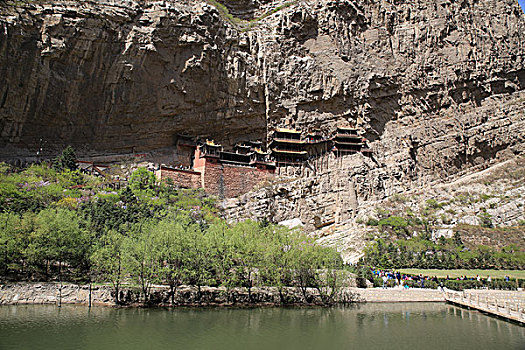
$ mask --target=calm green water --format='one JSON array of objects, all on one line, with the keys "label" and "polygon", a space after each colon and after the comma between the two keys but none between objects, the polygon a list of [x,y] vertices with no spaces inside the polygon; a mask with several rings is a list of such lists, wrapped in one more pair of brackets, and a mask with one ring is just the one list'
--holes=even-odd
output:
[{"label": "calm green water", "polygon": [[89,310],[85,307],[69,306],[58,308],[51,306],[0,306],[0,349],[234,349],[302,349],[362,349],[426,349],[525,349],[525,328],[471,311],[440,303],[405,303],[401,304],[369,304],[340,308],[266,308],[244,309],[211,308],[197,309],[115,309],[99,307]]}]

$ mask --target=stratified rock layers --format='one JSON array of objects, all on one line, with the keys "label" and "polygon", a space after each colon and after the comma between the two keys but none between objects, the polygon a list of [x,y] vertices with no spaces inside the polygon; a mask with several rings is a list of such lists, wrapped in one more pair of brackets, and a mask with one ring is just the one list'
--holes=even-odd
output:
[{"label": "stratified rock layers", "polygon": [[14,9],[4,9],[0,33],[1,128],[3,157],[32,156],[42,147],[44,152],[52,153],[70,143],[83,154],[142,152],[172,146],[178,133],[228,140],[240,137],[264,137],[266,128],[263,91],[260,69],[253,61],[254,52],[236,31],[224,24],[214,8],[199,2],[143,5],[127,2],[118,3],[52,2],[46,5],[30,5]]}]

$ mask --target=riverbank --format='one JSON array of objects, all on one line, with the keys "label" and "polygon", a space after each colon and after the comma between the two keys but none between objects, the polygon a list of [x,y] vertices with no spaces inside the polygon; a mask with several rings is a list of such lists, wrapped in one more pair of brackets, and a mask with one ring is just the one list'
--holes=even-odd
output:
[{"label": "riverbank", "polygon": [[[150,289],[149,304],[153,306],[216,306],[253,305],[278,305],[283,303],[293,305],[323,304],[323,298],[317,289],[307,288],[304,292],[297,288],[286,287],[280,290],[275,287],[238,288],[181,286],[175,289],[173,294],[168,286],[155,286]],[[95,285],[91,286],[85,285],[50,283],[9,283],[0,286],[0,305],[25,304],[86,304],[116,306],[114,290],[110,285]],[[124,287],[119,290],[119,304],[125,306],[143,305],[143,301],[140,289],[136,287]],[[349,303],[359,301],[359,296],[352,291],[345,290],[338,296],[338,302]]]},{"label": "riverbank", "polygon": [[[168,286],[156,286],[151,288],[151,305],[156,306],[230,306],[253,305],[282,305],[281,300],[286,300],[286,304],[295,305],[323,304],[323,298],[317,289],[308,288],[304,295],[299,288],[288,287],[281,290],[275,287],[254,287],[250,291],[246,288],[204,287],[199,288],[195,286],[180,286],[173,295]],[[33,304],[89,304],[91,299],[91,305],[115,306],[115,298],[112,286],[106,285],[92,285],[91,292],[89,285],[49,283],[9,283],[0,285],[0,305]],[[337,303],[379,303],[412,302],[445,302],[445,296],[440,290],[413,288],[408,289],[396,288],[352,288],[343,288],[336,299]],[[492,298],[525,304],[525,292],[490,290],[469,290],[465,293],[479,295],[483,298]],[[141,304],[141,296],[138,288],[123,287],[119,295],[120,302],[124,305],[132,306]]]},{"label": "riverbank", "polygon": [[[280,291],[275,287],[254,287],[250,291],[246,288],[204,287],[199,288],[194,286],[180,286],[173,295],[168,286],[156,286],[151,289],[151,305],[170,306],[186,305],[190,306],[203,305],[280,305],[283,299],[289,304],[303,305],[308,304],[323,304],[323,298],[317,289],[309,288],[304,293],[298,288],[284,288]],[[50,283],[7,283],[0,286],[0,305],[27,304],[87,304],[115,306],[115,299],[113,288],[107,285],[93,285],[90,292],[90,285],[85,285]],[[369,302],[444,302],[443,294],[439,290],[411,288],[407,290],[395,288],[384,289],[374,288],[344,288],[336,299],[338,303]],[[119,300],[124,305],[132,305],[140,303],[141,297],[138,289],[124,287],[119,294]]]}]

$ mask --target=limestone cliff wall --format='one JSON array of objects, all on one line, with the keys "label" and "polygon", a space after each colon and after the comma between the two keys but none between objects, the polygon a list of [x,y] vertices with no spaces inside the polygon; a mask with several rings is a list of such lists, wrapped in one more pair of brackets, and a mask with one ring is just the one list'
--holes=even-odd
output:
[{"label": "limestone cliff wall", "polygon": [[[203,1],[186,0],[154,2],[112,1],[54,1],[0,6],[0,103],[1,157],[34,156],[41,147],[44,154],[51,155],[66,144],[72,144],[85,155],[150,151],[172,146],[178,133],[214,138],[227,145],[242,139],[266,139],[266,133],[279,125],[288,125],[305,130],[316,128],[328,134],[342,121],[357,122],[366,129],[368,138],[378,141],[377,149],[381,158],[398,158],[423,170],[438,164],[452,171],[479,157],[493,157],[496,152],[522,144],[517,125],[503,125],[506,137],[486,135],[469,146],[458,132],[494,119],[492,113],[509,114],[523,106],[515,96],[525,85],[524,16],[515,0],[451,1],[440,0],[395,2],[310,0],[297,2],[255,23],[250,30],[240,30],[221,17],[216,9]],[[279,8],[283,1],[227,1],[233,14],[254,13],[250,18],[268,8]],[[515,108],[500,111],[499,104],[517,99]],[[455,120],[466,113],[479,120]],[[443,157],[431,151],[447,146]],[[444,146],[451,132],[458,135]]]},{"label": "limestone cliff wall", "polygon": [[39,148],[43,148],[44,155],[51,155],[66,144],[71,144],[84,155],[142,152],[173,146],[178,132],[223,140],[264,137],[266,128],[264,101],[260,69],[253,61],[255,56],[247,40],[248,34],[242,35],[222,21],[216,9],[203,2],[185,1],[142,3],[123,1],[100,2],[72,1],[51,1],[12,6],[2,4],[0,19],[0,101],[1,157],[34,156]]}]

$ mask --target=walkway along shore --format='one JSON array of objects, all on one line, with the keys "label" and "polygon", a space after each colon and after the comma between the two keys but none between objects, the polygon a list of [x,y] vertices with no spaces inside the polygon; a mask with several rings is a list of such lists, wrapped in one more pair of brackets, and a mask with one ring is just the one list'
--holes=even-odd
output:
[{"label": "walkway along shore", "polygon": [[489,291],[479,292],[468,291],[460,292],[447,289],[445,291],[445,297],[448,303],[449,303],[459,306],[477,310],[487,314],[515,322],[525,326],[525,292],[506,292],[507,296],[502,297],[502,293],[486,293]]},{"label": "walkway along shore", "polygon": [[[0,305],[27,304],[89,304],[98,305],[115,306],[113,288],[109,285],[92,285],[90,294],[90,285],[84,285],[52,283],[7,283],[0,286]],[[279,290],[275,287],[254,287],[249,292],[247,288],[233,288],[228,290],[224,287],[200,287],[200,293],[196,286],[180,286],[172,297],[168,286],[156,286],[151,288],[151,296],[152,304],[162,306],[193,305],[280,305],[282,300]],[[398,288],[381,289],[377,288],[343,288],[336,302],[341,303],[366,302],[445,302],[444,294],[438,290],[413,288],[407,290]],[[299,288],[288,287],[282,289],[281,293],[285,295],[288,304],[322,304],[322,299],[318,290],[313,288],[306,288],[307,301]],[[140,294],[137,288],[122,286],[119,300],[126,304],[140,303]]]}]

